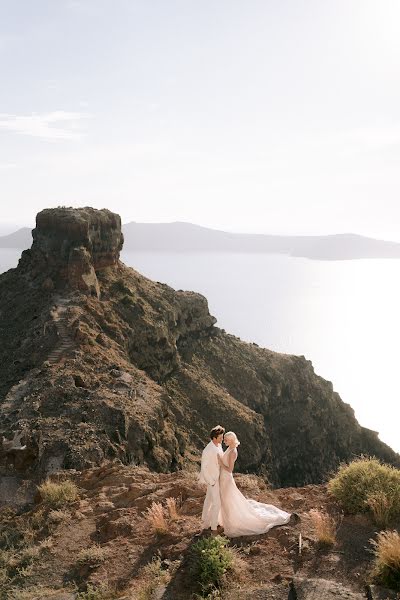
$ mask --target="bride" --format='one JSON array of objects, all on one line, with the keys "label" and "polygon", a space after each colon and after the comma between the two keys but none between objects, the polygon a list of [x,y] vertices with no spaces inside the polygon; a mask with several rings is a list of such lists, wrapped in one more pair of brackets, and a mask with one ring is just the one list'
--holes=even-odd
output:
[{"label": "bride", "polygon": [[265,533],[274,526],[285,524],[289,522],[291,514],[285,512],[272,505],[262,503],[244,497],[237,487],[233,477],[233,470],[238,453],[237,448],[240,443],[235,433],[231,431],[224,434],[224,442],[228,447],[224,454],[219,459],[221,468],[220,475],[220,487],[221,503],[220,522],[224,529],[224,534],[230,537],[236,537],[248,535],[256,535]]}]

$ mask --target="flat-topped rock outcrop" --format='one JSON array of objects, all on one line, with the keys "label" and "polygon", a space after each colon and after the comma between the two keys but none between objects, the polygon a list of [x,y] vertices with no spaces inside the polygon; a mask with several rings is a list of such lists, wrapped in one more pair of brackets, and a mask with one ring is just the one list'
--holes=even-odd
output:
[{"label": "flat-topped rock outcrop", "polygon": [[98,210],[89,207],[80,209],[62,207],[53,209],[45,209],[38,214],[36,220],[36,228],[32,231],[33,243],[31,250],[25,253],[23,259],[30,267],[33,275],[47,274],[43,284],[49,290],[65,285],[72,289],[92,294],[99,295],[100,291],[96,275],[97,271],[117,264],[123,243],[123,235],[121,231],[121,221],[120,216],[106,209]]}]

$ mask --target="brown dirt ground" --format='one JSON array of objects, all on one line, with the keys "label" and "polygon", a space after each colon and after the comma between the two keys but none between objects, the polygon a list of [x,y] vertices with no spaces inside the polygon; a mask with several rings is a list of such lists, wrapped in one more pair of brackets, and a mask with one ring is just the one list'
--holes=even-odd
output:
[{"label": "brown dirt ground", "polygon": [[[135,600],[143,583],[142,568],[158,556],[165,571],[169,571],[169,581],[160,587],[160,599],[188,600],[194,591],[188,568],[187,559],[190,545],[201,536],[200,519],[204,491],[191,473],[156,474],[142,467],[131,467],[113,463],[109,464],[80,473],[72,472],[67,475],[76,481],[80,489],[80,499],[65,509],[64,520],[50,524],[51,516],[48,510],[43,510],[43,503],[38,502],[33,509],[14,518],[14,526],[20,527],[43,511],[43,525],[36,533],[36,543],[45,538],[51,539],[51,546],[45,550],[41,560],[35,562],[20,587],[27,588],[39,585],[60,589],[75,586],[84,591],[89,583],[96,586],[106,583],[117,591],[114,597]],[[237,598],[246,597],[245,591],[255,586],[268,585],[279,594],[282,589],[288,590],[290,581],[295,577],[328,579],[344,584],[351,590],[359,592],[365,588],[372,562],[370,539],[376,535],[377,530],[367,515],[343,516],[323,485],[270,490],[263,480],[253,475],[236,475],[237,484],[246,496],[269,503],[299,514],[300,520],[295,524],[276,528],[264,535],[232,540],[231,545],[236,548],[240,567],[229,583]],[[180,504],[179,519],[170,522],[168,531],[164,536],[155,533],[144,516],[144,511],[155,501],[165,502],[167,497],[175,497]],[[337,543],[333,548],[324,549],[319,546],[310,516],[310,509],[320,509],[338,517],[340,524],[337,535]],[[77,564],[78,552],[94,544],[100,545],[106,553],[106,560],[97,564]],[[299,555],[299,533],[302,537],[302,551]],[[4,520],[10,511],[3,510],[0,514]]]}]

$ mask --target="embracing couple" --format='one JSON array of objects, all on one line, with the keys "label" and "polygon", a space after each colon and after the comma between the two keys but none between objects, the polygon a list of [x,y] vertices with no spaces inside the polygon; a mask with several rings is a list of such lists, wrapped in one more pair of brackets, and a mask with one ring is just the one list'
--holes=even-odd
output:
[{"label": "embracing couple", "polygon": [[[225,429],[218,425],[211,430],[210,435],[211,440],[202,452],[200,481],[208,486],[202,514],[202,521],[203,529],[211,528],[212,534],[216,535],[218,525],[222,526],[227,537],[237,537],[247,535],[256,535],[265,533],[274,526],[285,524],[291,520],[291,515],[273,506],[245,498],[237,487],[233,477],[234,466],[238,453],[237,449],[240,443],[235,433],[231,431],[225,433]],[[222,440],[227,448],[224,453],[222,447]]]}]

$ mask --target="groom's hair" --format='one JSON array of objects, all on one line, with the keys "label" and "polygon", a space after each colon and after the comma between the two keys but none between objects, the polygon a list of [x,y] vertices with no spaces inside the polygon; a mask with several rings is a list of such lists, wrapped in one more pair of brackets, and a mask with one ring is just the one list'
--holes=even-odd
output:
[{"label": "groom's hair", "polygon": [[210,436],[211,440],[218,437],[220,435],[225,433],[225,428],[219,425],[213,427],[210,433]]}]

